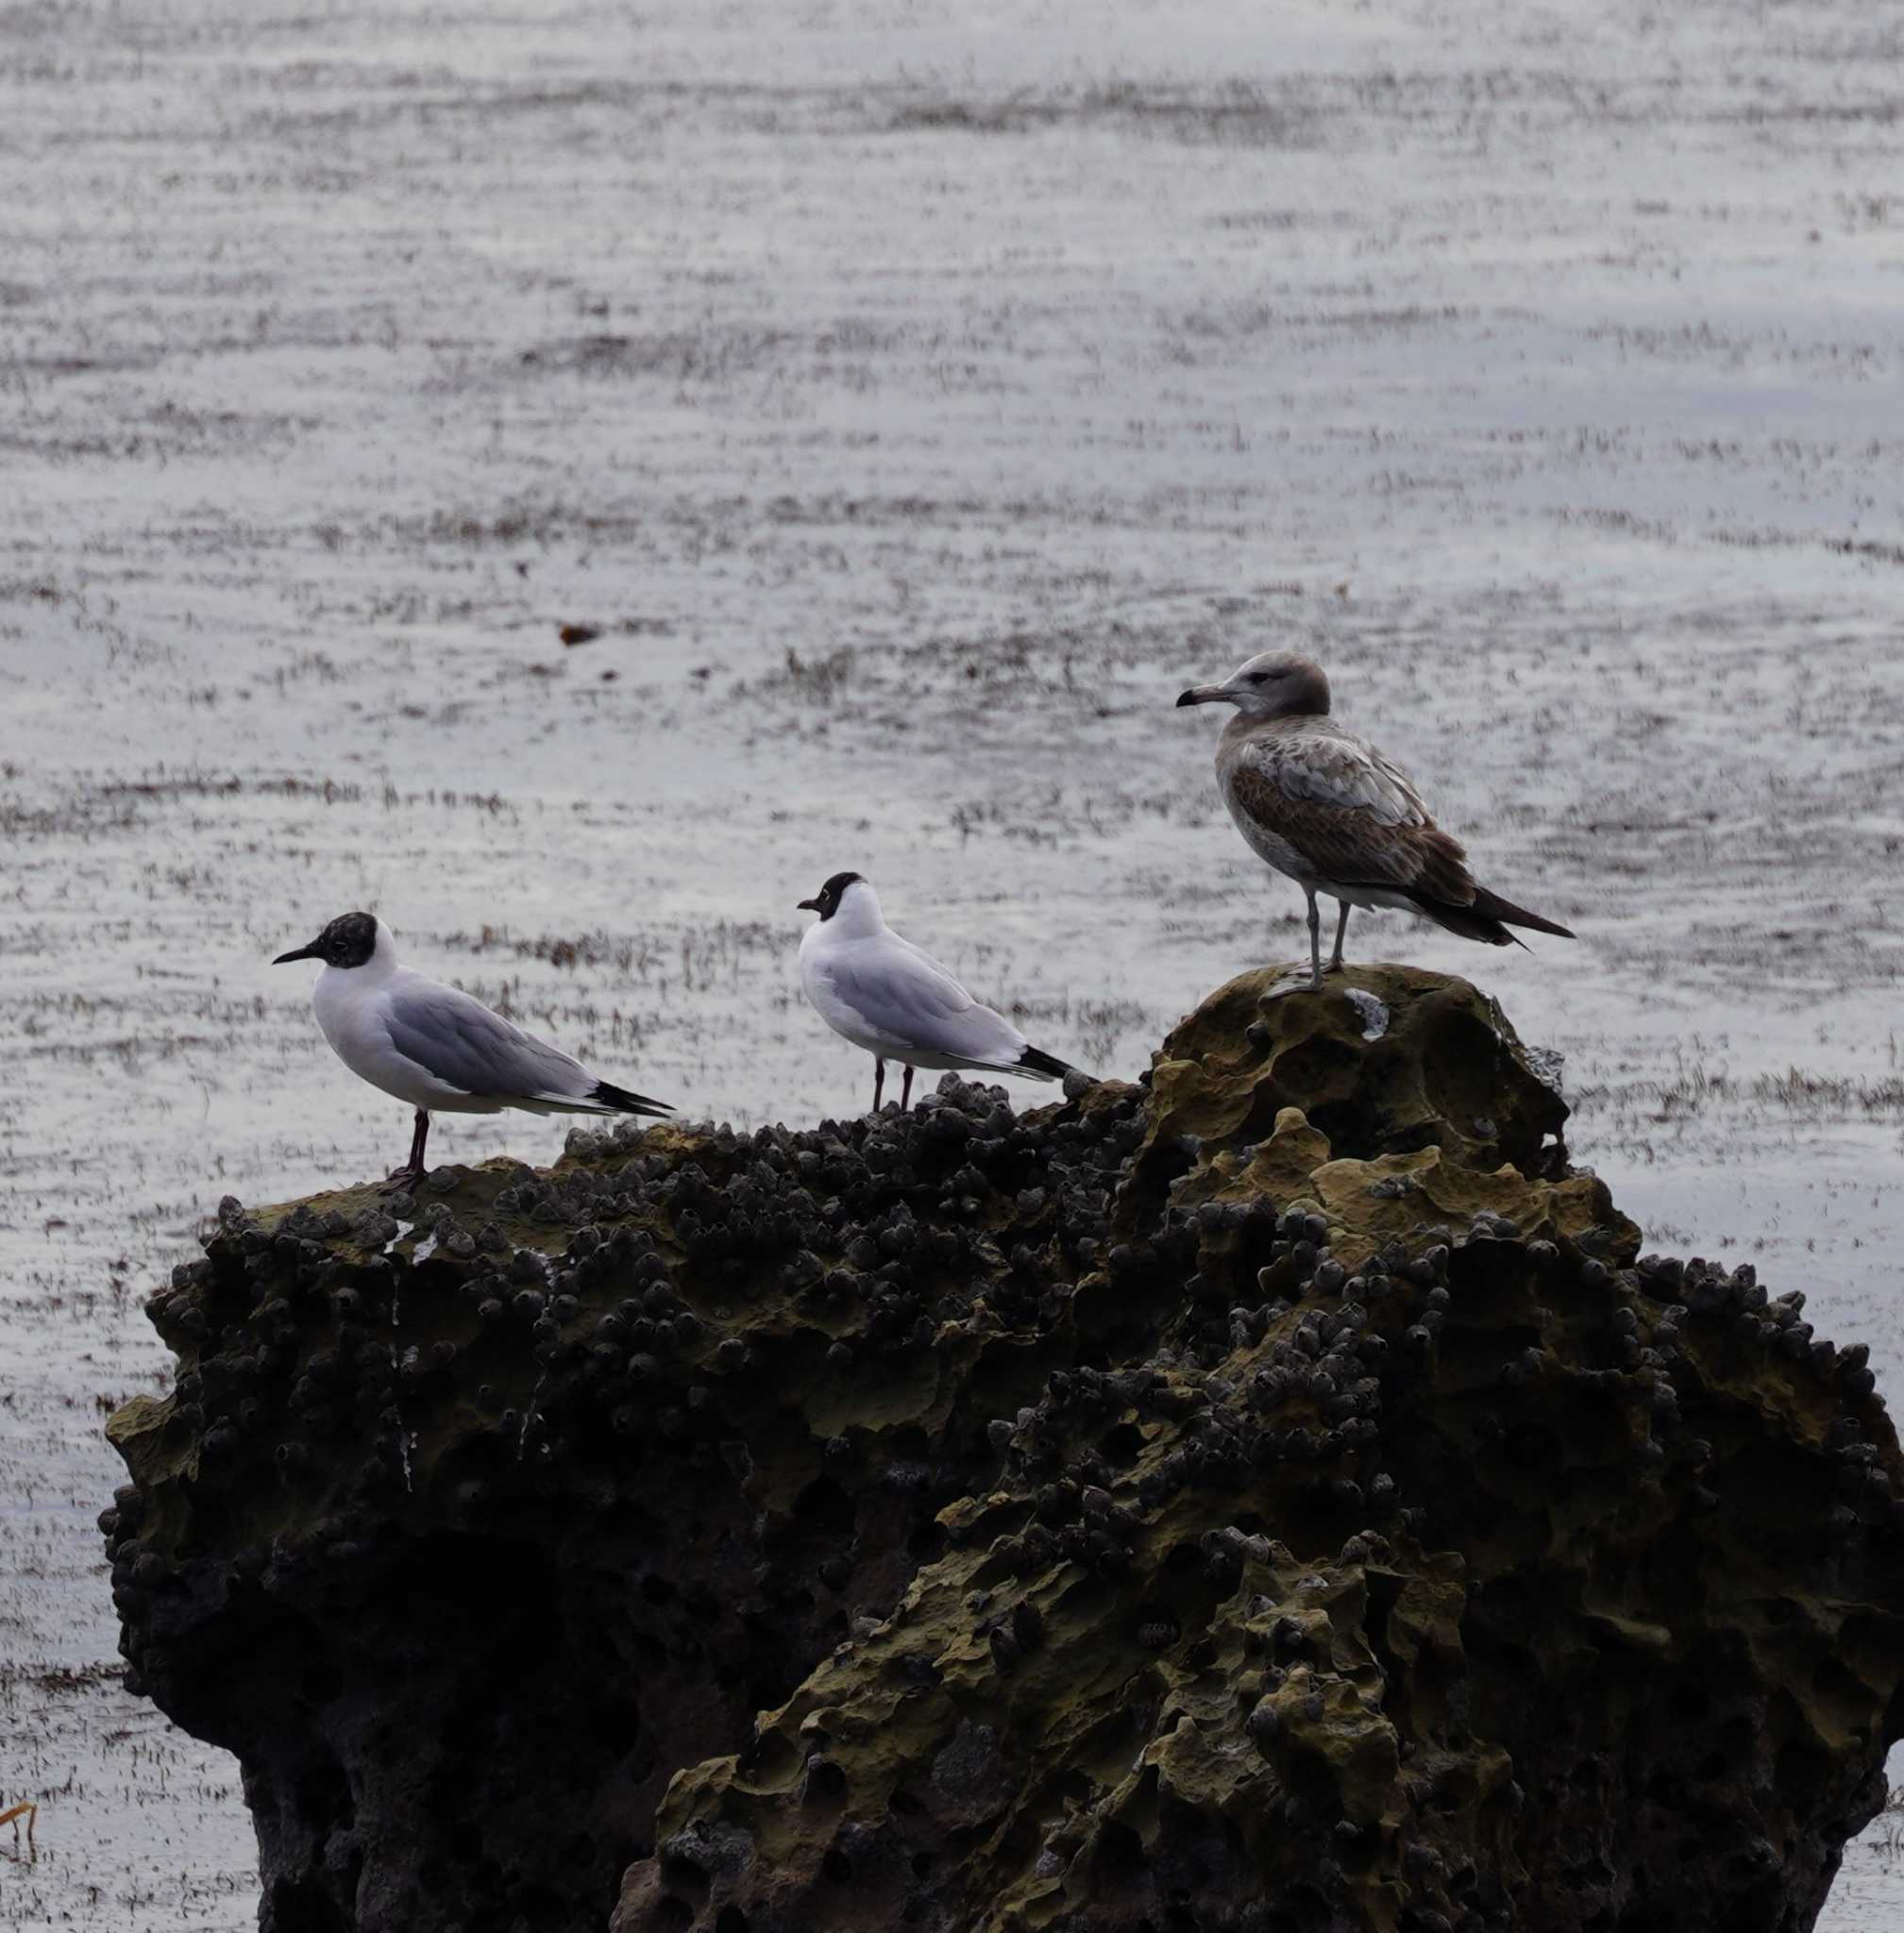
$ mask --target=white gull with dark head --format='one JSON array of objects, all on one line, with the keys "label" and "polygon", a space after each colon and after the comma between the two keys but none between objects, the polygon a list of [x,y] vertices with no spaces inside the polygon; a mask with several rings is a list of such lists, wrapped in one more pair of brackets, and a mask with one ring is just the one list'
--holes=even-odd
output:
[{"label": "white gull with dark head", "polygon": [[885,925],[873,885],[857,872],[840,872],[829,878],[817,896],[799,903],[820,916],[802,936],[800,956],[802,985],[809,1001],[834,1030],[875,1057],[874,1110],[881,1104],[886,1061],[896,1061],[904,1068],[901,1109],[907,1107],[915,1068],[970,1069],[1052,1081],[1074,1070],[1034,1047],[1009,1020],[975,1000],[944,966]]},{"label": "white gull with dark head", "polygon": [[604,1082],[566,1053],[529,1034],[470,996],[400,965],[391,931],[379,917],[358,911],[333,918],[309,945],[279,955],[273,965],[314,957],[325,964],[312,988],[312,1008],[327,1040],[346,1067],[368,1084],[413,1107],[416,1118],[410,1159],[392,1179],[420,1179],[430,1115],[435,1112],[491,1113],[512,1108],[537,1113],[665,1115],[670,1107]]}]

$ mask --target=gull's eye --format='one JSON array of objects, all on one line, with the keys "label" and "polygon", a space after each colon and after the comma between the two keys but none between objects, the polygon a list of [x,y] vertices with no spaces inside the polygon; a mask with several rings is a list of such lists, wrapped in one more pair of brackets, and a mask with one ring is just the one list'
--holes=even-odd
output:
[{"label": "gull's eye", "polygon": [[1249,681],[1254,684],[1262,684],[1268,681],[1269,674],[1262,671],[1250,675]]}]

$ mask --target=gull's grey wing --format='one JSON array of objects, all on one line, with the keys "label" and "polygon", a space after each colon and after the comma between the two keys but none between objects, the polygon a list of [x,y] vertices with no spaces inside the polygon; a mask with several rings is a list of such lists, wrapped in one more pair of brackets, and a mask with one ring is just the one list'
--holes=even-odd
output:
[{"label": "gull's grey wing", "polygon": [[828,963],[825,968],[838,997],[856,1010],[870,1026],[925,1050],[1004,1067],[1015,1066],[1027,1045],[1023,1035],[1000,1015],[975,1001],[969,992],[931,957],[893,933],[885,944]]},{"label": "gull's grey wing", "polygon": [[391,1043],[396,1051],[439,1079],[473,1096],[569,1102],[583,1101],[598,1081],[568,1054],[531,1036],[465,993],[420,978],[414,983],[393,989],[383,1010]]}]

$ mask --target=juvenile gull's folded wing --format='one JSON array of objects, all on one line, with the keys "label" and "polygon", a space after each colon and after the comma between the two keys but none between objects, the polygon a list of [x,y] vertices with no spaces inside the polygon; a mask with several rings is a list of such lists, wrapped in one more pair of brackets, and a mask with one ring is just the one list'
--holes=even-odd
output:
[{"label": "juvenile gull's folded wing", "polygon": [[1349,736],[1263,737],[1245,742],[1229,766],[1225,781],[1233,807],[1293,849],[1325,881],[1386,886],[1458,905],[1472,902],[1474,888],[1460,843],[1436,826],[1407,777],[1373,748]]},{"label": "juvenile gull's folded wing", "polygon": [[1242,760],[1271,780],[1290,799],[1360,813],[1371,822],[1390,826],[1429,826],[1434,822],[1407,776],[1373,747],[1348,733],[1313,731],[1297,734],[1261,734],[1245,743]]},{"label": "juvenile gull's folded wing", "polygon": [[433,1076],[474,1096],[583,1103],[598,1081],[571,1056],[530,1035],[462,991],[420,979],[392,990],[383,1012],[393,1048]]}]

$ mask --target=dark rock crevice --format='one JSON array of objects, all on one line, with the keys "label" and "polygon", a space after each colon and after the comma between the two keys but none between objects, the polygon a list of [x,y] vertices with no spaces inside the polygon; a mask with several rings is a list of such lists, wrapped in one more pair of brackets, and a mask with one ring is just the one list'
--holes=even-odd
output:
[{"label": "dark rock crevice", "polygon": [[916,1116],[741,1135],[670,1127],[583,1138],[554,1171],[439,1169],[413,1202],[357,1190],[252,1215],[230,1203],[207,1252],[151,1303],[180,1367],[173,1396],[129,1404],[110,1425],[134,1478],[103,1519],[134,1680],[181,1723],[240,1755],[273,1928],[778,1932],[821,1927],[1116,1929],[1807,1928],[1850,1837],[1882,1799],[1882,1754],[1904,1720],[1904,1554],[1893,1488],[1904,1470],[1862,1351],[1836,1351],[1744,1271],[1644,1258],[1600,1182],[1566,1165],[1563,1102],[1493,1006],[1458,981],[1377,967],[1322,999],[1267,1000],[1264,975],[1233,982],[1176,1030],[1147,1078],[1015,1118],[1000,1091],[951,1082]]}]

